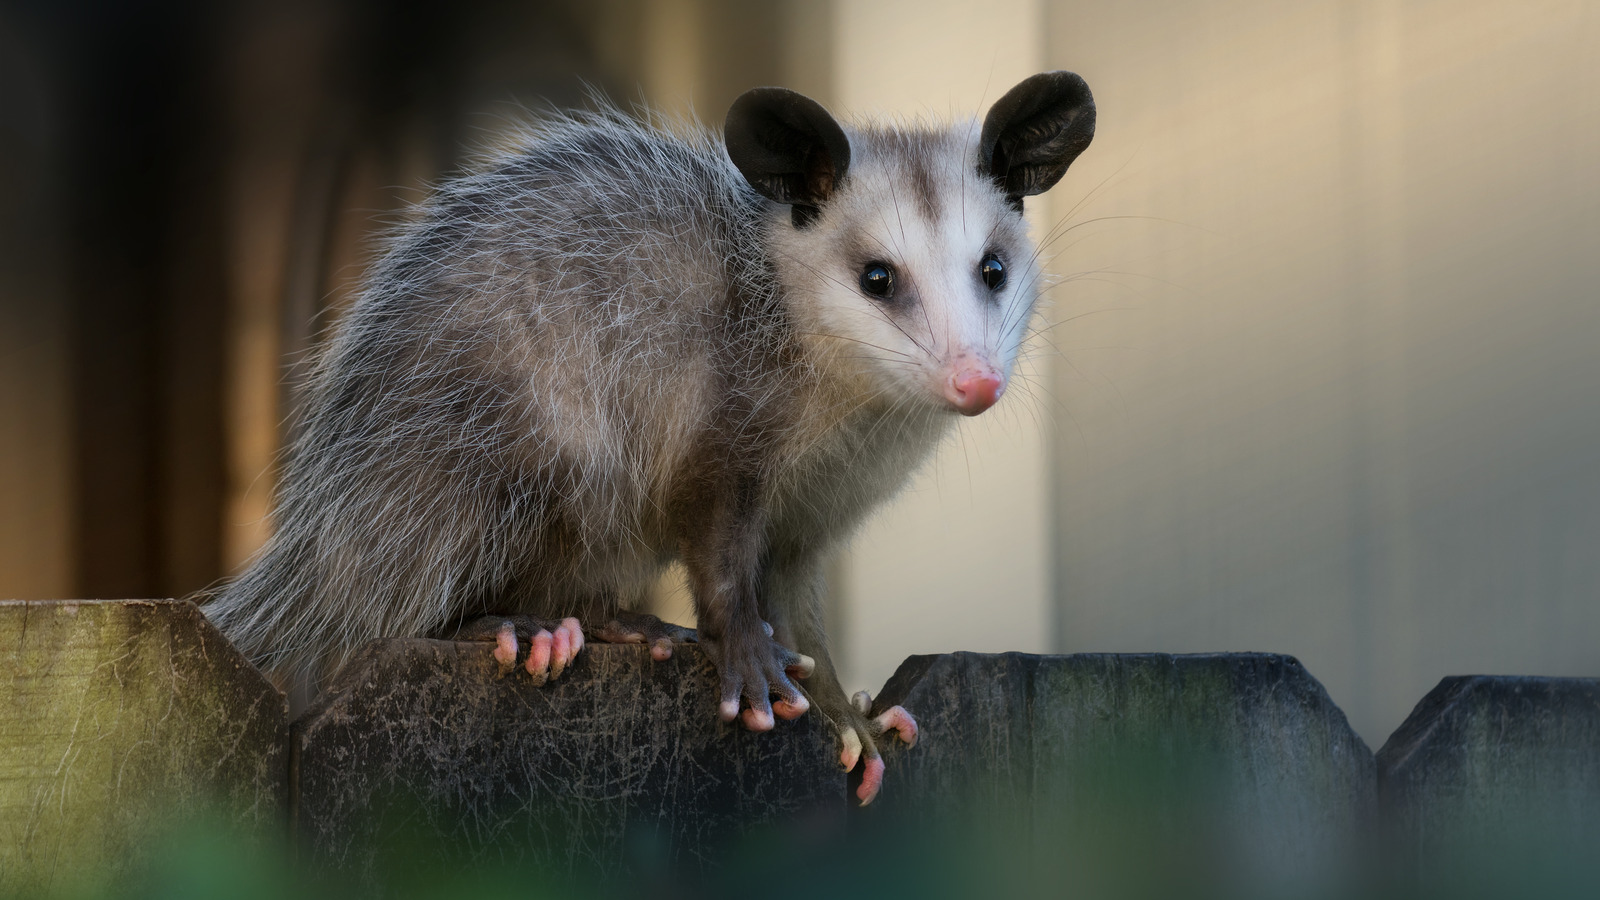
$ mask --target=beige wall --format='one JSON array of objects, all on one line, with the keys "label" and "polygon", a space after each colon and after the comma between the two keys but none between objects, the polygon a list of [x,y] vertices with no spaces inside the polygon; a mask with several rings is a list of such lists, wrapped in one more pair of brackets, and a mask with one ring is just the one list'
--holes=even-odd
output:
[{"label": "beige wall", "polygon": [[1078,216],[1080,241],[1061,256],[1059,271],[1089,276],[1060,289],[1054,343],[1066,352],[1057,372],[1055,574],[1062,650],[1278,650],[1298,655],[1376,746],[1439,677],[1457,672],[1600,673],[1600,165],[1600,7],[1584,2],[1250,2],[1216,3],[1052,3],[1046,64],[1084,73],[1100,101],[1099,132],[1064,200],[1104,185]]}]

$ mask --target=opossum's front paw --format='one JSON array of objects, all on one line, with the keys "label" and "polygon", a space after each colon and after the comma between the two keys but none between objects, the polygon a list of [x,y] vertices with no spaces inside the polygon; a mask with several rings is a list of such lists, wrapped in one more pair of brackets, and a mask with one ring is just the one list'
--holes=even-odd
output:
[{"label": "opossum's front paw", "polygon": [[585,641],[579,620],[570,617],[554,621],[518,616],[485,617],[462,626],[455,636],[459,640],[494,641],[493,656],[499,665],[502,676],[515,669],[520,652],[520,640],[527,640],[529,647],[523,666],[533,679],[535,685],[542,685],[558,676],[575,660]]},{"label": "opossum's front paw", "polygon": [[786,648],[773,639],[771,627],[762,622],[764,631],[726,634],[714,639],[700,633],[700,643],[717,668],[721,679],[719,715],[724,722],[739,718],[750,731],[768,731],[775,726],[775,716],[789,720],[797,718],[809,709],[811,703],[790,678],[807,678],[815,668],[815,660]]},{"label": "opossum's front paw", "polygon": [[632,643],[649,645],[652,658],[659,662],[671,658],[674,642],[695,642],[699,639],[695,630],[664,621],[654,615],[623,611],[601,626],[592,630],[593,637],[608,643]]},{"label": "opossum's front paw", "polygon": [[851,772],[859,763],[862,767],[862,777],[856,793],[861,806],[869,805],[880,791],[886,767],[876,743],[892,732],[909,747],[915,745],[919,729],[913,717],[903,707],[893,706],[869,720],[866,715],[871,706],[871,696],[862,690],[852,697],[849,709],[829,717],[838,725],[841,746],[840,761],[844,771]]}]

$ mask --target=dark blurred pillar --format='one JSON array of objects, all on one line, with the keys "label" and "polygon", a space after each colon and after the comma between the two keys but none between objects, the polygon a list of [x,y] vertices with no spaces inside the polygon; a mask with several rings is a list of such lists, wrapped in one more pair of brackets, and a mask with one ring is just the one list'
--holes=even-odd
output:
[{"label": "dark blurred pillar", "polygon": [[213,8],[202,2],[84,3],[40,4],[36,21],[53,48],[64,95],[66,241],[72,309],[73,496],[77,569],[75,593],[86,597],[175,596],[199,587],[217,575],[222,473],[222,342],[225,310],[213,47],[205,43]]}]

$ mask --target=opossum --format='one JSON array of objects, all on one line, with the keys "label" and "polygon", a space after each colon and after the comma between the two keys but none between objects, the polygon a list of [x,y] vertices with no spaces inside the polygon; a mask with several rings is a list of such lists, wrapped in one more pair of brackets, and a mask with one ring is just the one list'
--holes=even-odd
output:
[{"label": "opossum", "polygon": [[[203,609],[241,650],[279,680],[325,678],[363,644],[380,636],[452,636],[489,640],[504,672],[521,665],[537,681],[559,676],[590,637],[648,643],[664,659],[676,640],[697,639],[720,673],[720,717],[759,732],[813,708],[837,731],[843,767],[865,766],[857,797],[869,803],[884,775],[876,740],[891,730],[912,741],[916,724],[898,707],[871,722],[843,693],[828,653],[821,604],[824,564],[857,525],[905,483],[959,415],[978,415],[1000,399],[1034,308],[1041,271],[1022,216],[1023,198],[1050,189],[1092,140],[1096,108],[1082,78],[1059,70],[1030,77],[996,101],[983,121],[951,126],[840,124],[817,102],[782,88],[757,88],[737,98],[720,138],[705,128],[669,129],[608,108],[547,119],[479,171],[445,183],[382,253],[308,378],[298,433],[286,451],[270,539],[242,575],[218,588]],[[663,567],[682,562],[694,596],[699,634],[634,611]]]}]

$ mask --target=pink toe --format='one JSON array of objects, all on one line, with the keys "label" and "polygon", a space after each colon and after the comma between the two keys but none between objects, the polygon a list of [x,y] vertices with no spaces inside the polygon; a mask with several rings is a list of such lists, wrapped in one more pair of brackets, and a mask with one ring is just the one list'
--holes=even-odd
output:
[{"label": "pink toe", "polygon": [[562,620],[562,626],[572,634],[572,646],[570,652],[571,658],[575,658],[577,654],[585,644],[585,637],[579,620],[571,616]]},{"label": "pink toe", "polygon": [[857,790],[857,796],[862,807],[871,803],[878,793],[882,783],[885,769],[885,765],[880,756],[865,760],[862,781]]},{"label": "pink toe", "polygon": [[499,628],[496,635],[496,645],[492,655],[503,669],[507,670],[514,665],[519,648],[514,626],[507,622]]},{"label": "pink toe", "polygon": [[909,746],[914,746],[918,737],[918,725],[912,716],[902,707],[897,705],[887,710],[876,718],[876,723],[886,731],[892,730],[896,732],[902,741]]},{"label": "pink toe", "polygon": [[750,709],[746,709],[743,714],[743,723],[748,730],[756,732],[763,732],[772,730],[776,725],[772,713]]},{"label": "pink toe", "polygon": [[553,634],[552,640],[550,668],[552,678],[559,676],[566,666],[570,658],[571,638],[570,634],[565,627],[558,627]]},{"label": "pink toe", "polygon": [[737,700],[723,702],[719,706],[719,718],[723,721],[731,721],[739,716],[739,704]]},{"label": "pink toe", "polygon": [[650,651],[652,658],[656,661],[664,661],[670,658],[673,652],[671,641],[665,637],[654,642],[651,647]]},{"label": "pink toe", "polygon": [[528,672],[542,683],[542,679],[548,675],[553,641],[553,637],[549,631],[541,629],[531,640],[530,652],[525,665]]}]

